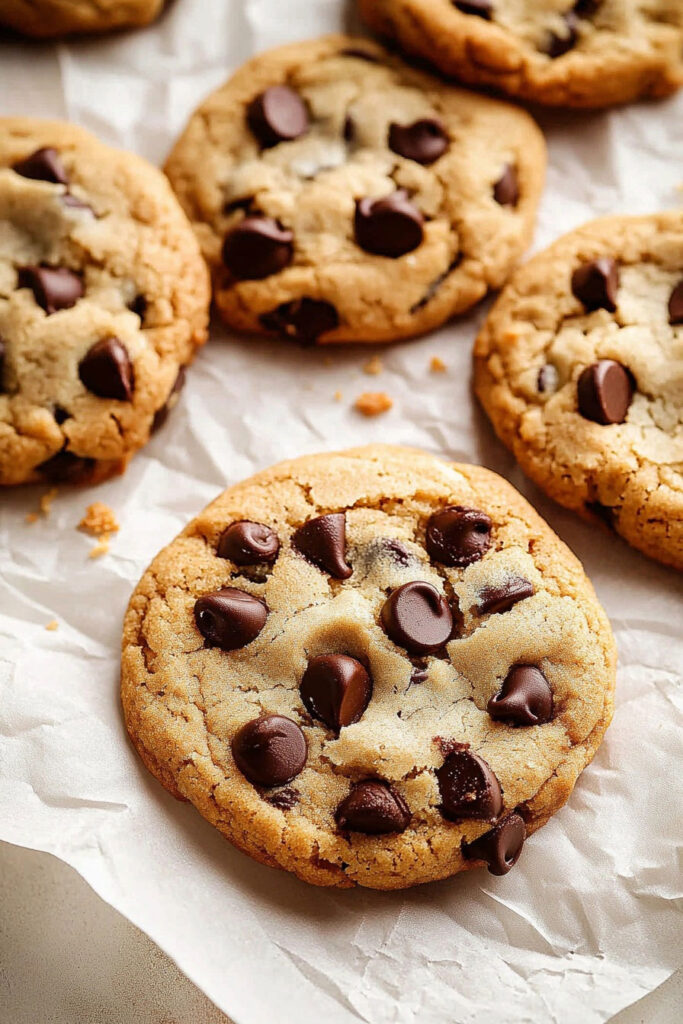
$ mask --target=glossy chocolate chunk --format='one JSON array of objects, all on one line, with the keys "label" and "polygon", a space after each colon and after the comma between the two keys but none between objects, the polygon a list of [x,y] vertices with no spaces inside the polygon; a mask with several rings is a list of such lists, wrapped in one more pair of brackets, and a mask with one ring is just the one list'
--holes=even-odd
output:
[{"label": "glossy chocolate chunk", "polygon": [[239,589],[227,587],[201,597],[195,602],[194,615],[197,627],[210,645],[229,651],[245,647],[257,637],[266,623],[268,612],[265,602]]},{"label": "glossy chocolate chunk", "polygon": [[343,654],[329,654],[314,657],[310,659],[300,685],[300,691],[303,702],[310,714],[336,732],[342,728],[358,721],[367,707],[372,693],[372,684],[368,671],[357,659]]},{"label": "glossy chocolate chunk", "polygon": [[489,516],[483,511],[461,506],[449,506],[434,513],[428,521],[426,531],[426,548],[431,558],[442,565],[463,567],[481,559],[491,545],[492,522]]},{"label": "glossy chocolate chunk", "polygon": [[340,828],[372,835],[385,834],[404,831],[410,822],[411,815],[408,807],[402,796],[383,780],[369,779],[357,783],[346,798],[340,804],[334,816]]},{"label": "glossy chocolate chunk", "polygon": [[166,422],[170,413],[177,403],[179,395],[185,385],[186,379],[186,370],[184,366],[180,366],[177,375],[171,390],[167,399],[163,406],[158,409],[154,415],[151,431],[152,434],[157,432]]},{"label": "glossy chocolate chunk", "polygon": [[79,364],[79,377],[86,388],[98,397],[128,401],[132,399],[134,382],[133,369],[127,350],[117,337],[108,337],[94,344],[88,351]]},{"label": "glossy chocolate chunk", "polygon": [[290,719],[278,714],[267,714],[247,722],[235,735],[232,742],[232,752],[237,767],[251,783],[267,787],[283,785],[289,782],[299,774],[305,766],[307,755],[307,745],[305,737],[299,725]]},{"label": "glossy chocolate chunk", "polygon": [[250,129],[264,148],[272,147],[282,142],[296,139],[307,131],[309,124],[308,112],[304,102],[297,92],[286,86],[274,86],[267,89],[254,99],[248,108],[247,116]]},{"label": "glossy chocolate chunk", "polygon": [[293,232],[282,227],[274,218],[258,215],[246,217],[226,236],[222,251],[223,263],[234,277],[240,280],[265,278],[280,271],[291,262],[293,254]]},{"label": "glossy chocolate chunk", "polygon": [[453,6],[463,13],[478,16],[490,21],[493,11],[493,4],[492,0],[453,0]]},{"label": "glossy chocolate chunk", "polygon": [[339,325],[339,316],[334,306],[323,300],[305,298],[282,304],[272,311],[261,315],[259,319],[263,327],[267,330],[276,332],[303,345],[313,345],[321,335],[336,329]]},{"label": "glossy chocolate chunk", "polygon": [[603,425],[617,424],[624,422],[633,397],[633,381],[627,370],[619,363],[613,360],[606,359],[599,361],[584,369],[577,382],[577,394],[579,411],[584,418]]},{"label": "glossy chocolate chunk", "polygon": [[436,772],[442,802],[441,809],[444,816],[450,820],[470,819],[493,820],[498,817],[503,808],[502,791],[497,778],[487,763],[479,756],[467,749],[463,748],[449,753],[443,764]]},{"label": "glossy chocolate chunk", "polygon": [[423,165],[429,165],[436,161],[448,149],[449,143],[448,136],[442,123],[434,118],[425,118],[406,125],[400,125],[394,122],[389,127],[389,147],[393,152]]},{"label": "glossy chocolate chunk", "polygon": [[68,451],[60,451],[37,467],[38,471],[50,482],[57,483],[77,483],[86,482],[90,477],[95,466],[95,460],[77,455]]},{"label": "glossy chocolate chunk", "polygon": [[336,579],[347,579],[352,575],[353,569],[346,561],[346,518],[344,513],[333,513],[310,519],[296,530],[292,537],[292,546],[316,567]]},{"label": "glossy chocolate chunk", "polygon": [[548,38],[545,51],[547,55],[553,59],[559,58],[574,48],[578,40],[578,20],[576,14],[572,11],[564,13],[563,17],[565,24],[565,31],[560,34],[552,32]]},{"label": "glossy chocolate chunk", "polygon": [[517,603],[533,595],[535,591],[533,585],[527,580],[521,577],[513,576],[500,585],[485,588],[481,591],[478,609],[480,615],[506,612]]},{"label": "glossy chocolate chunk", "polygon": [[674,288],[671,294],[668,305],[669,323],[675,325],[683,323],[683,280],[682,278]]},{"label": "glossy chocolate chunk", "polygon": [[490,873],[500,876],[506,874],[516,863],[519,858],[526,836],[525,824],[520,814],[512,813],[496,825],[494,828],[472,842],[463,844],[462,851],[466,859],[481,860],[487,864]]},{"label": "glossy chocolate chunk", "polygon": [[420,211],[409,199],[405,190],[400,189],[385,198],[377,199],[365,198],[357,201],[355,219],[355,235],[357,244],[366,252],[391,258],[397,258],[417,248],[423,240],[423,225],[424,219]]},{"label": "glossy chocolate chunk", "polygon": [[232,522],[221,535],[217,549],[217,553],[219,557],[231,560],[238,565],[253,565],[259,563],[272,563],[277,558],[280,548],[280,544],[277,534],[269,527],[261,523],[245,520]]},{"label": "glossy chocolate chunk", "polygon": [[69,179],[58,152],[54,147],[42,147],[29,156],[13,165],[13,171],[26,178],[58,184],[68,184]]},{"label": "glossy chocolate chunk", "polygon": [[537,666],[522,664],[512,666],[506,677],[499,692],[490,698],[486,708],[493,719],[517,726],[528,726],[549,722],[553,713],[553,696],[551,688],[543,672]]},{"label": "glossy chocolate chunk", "polygon": [[572,274],[571,285],[573,294],[585,307],[588,312],[603,308],[610,312],[614,312],[617,307],[617,294],[619,282],[619,273],[617,264],[613,259],[604,257],[581,264]]},{"label": "glossy chocolate chunk", "polygon": [[62,310],[73,307],[84,294],[84,288],[80,276],[67,268],[31,265],[19,268],[18,277],[18,288],[26,287],[32,289],[36,302],[50,315]]},{"label": "glossy chocolate chunk", "polygon": [[516,206],[519,199],[519,190],[517,170],[513,165],[506,164],[500,177],[494,185],[493,190],[494,199],[502,206]]},{"label": "glossy chocolate chunk", "polygon": [[453,629],[453,617],[448,602],[431,583],[417,581],[407,583],[393,591],[383,606],[381,612],[381,623],[384,630],[393,642],[407,650],[410,654],[419,655],[434,653],[442,648],[451,637]]}]

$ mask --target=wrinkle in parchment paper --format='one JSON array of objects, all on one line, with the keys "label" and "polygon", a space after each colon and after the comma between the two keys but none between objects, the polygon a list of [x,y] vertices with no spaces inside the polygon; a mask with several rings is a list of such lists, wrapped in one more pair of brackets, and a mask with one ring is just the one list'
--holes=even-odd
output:
[{"label": "wrinkle in parchment paper", "polygon": [[[526,1021],[598,1023],[664,981],[679,961],[680,831],[681,628],[682,579],[554,506],[523,478],[475,405],[469,390],[470,348],[483,308],[429,337],[382,350],[383,371],[370,384],[394,398],[393,410],[370,421],[352,410],[352,402],[370,383],[361,368],[370,351],[303,351],[273,342],[232,337],[218,325],[190,374],[183,397],[166,426],[132,463],[126,475],[91,492],[61,490],[48,517],[27,525],[40,493],[26,489],[0,495],[0,839],[51,852],[73,865],[104,898],[148,933],[237,1024],[352,1024],[518,1024]],[[176,803],[143,769],[124,737],[118,702],[118,651],[122,615],[133,585],[156,551],[226,485],[284,457],[371,441],[413,444],[452,458],[481,462],[512,480],[583,560],[611,617],[621,654],[616,717],[594,764],[584,773],[567,807],[527,843],[516,870],[500,880],[482,872],[402,893],[319,891],[237,854],[191,807]],[[141,32],[54,46],[0,42],[0,113],[72,118],[111,142],[161,162],[194,105],[256,49],[344,26],[353,15],[339,0],[175,0],[159,23]],[[683,173],[683,98],[604,113],[542,114],[550,149],[548,185],[539,220],[537,247],[594,215],[677,206]],[[75,530],[88,503],[96,498],[112,506],[122,526],[106,556],[88,559],[92,540]],[[444,373],[429,372],[435,354],[447,365]]]}]

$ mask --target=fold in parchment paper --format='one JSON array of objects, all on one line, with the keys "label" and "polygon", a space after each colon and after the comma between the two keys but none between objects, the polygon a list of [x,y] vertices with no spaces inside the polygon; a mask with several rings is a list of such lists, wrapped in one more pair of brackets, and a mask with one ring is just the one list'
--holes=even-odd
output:
[{"label": "fold in parchment paper", "polygon": [[[232,337],[219,326],[188,376],[187,389],[167,425],[132,463],[126,475],[92,491],[59,491],[49,517],[26,523],[42,492],[24,489],[0,496],[0,839],[54,853],[74,866],[104,898],[148,933],[237,1024],[352,1024],[518,1024],[523,1021],[600,1023],[666,979],[679,961],[680,923],[673,900],[680,895],[680,678],[683,655],[681,578],[547,502],[521,475],[480,414],[469,392],[469,349],[483,309],[428,338],[383,349],[381,374],[369,378],[361,370],[372,351],[305,351],[271,342]],[[563,810],[527,843],[517,868],[503,879],[479,872],[403,893],[321,891],[252,862],[229,847],[191,807],[177,803],[145,772],[126,741],[118,706],[118,651],[122,615],[133,585],[152,556],[223,487],[283,457],[371,441],[414,444],[452,458],[482,462],[519,486],[583,561],[612,620],[620,652],[617,712],[606,741]],[[159,23],[141,32],[51,47],[0,41],[0,113],[71,118],[111,142],[160,162],[195,104],[256,49],[348,25],[351,15],[337,0],[174,0]],[[539,246],[595,214],[677,206],[683,173],[683,100],[682,96],[665,102],[594,114],[543,114],[550,150],[549,178],[535,242]],[[75,530],[88,504],[96,499],[111,505],[121,525],[108,554],[89,560],[92,539]],[[369,420],[351,408],[356,397],[365,391],[386,391],[394,401],[392,410]],[[446,363],[446,372],[430,372],[433,355]]]}]

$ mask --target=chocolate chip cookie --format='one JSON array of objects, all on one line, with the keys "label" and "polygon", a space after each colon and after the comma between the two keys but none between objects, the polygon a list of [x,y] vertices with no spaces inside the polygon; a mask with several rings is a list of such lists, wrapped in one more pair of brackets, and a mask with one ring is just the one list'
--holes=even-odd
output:
[{"label": "chocolate chip cookie", "polygon": [[213,275],[215,301],[224,319],[239,330],[277,335],[305,344],[352,341],[387,341],[427,331],[478,301],[491,288],[499,288],[529,241],[545,171],[545,144],[534,122],[521,110],[448,86],[426,74],[411,69],[367,40],[332,36],[279,49],[256,57],[201,105],[172,152],[165,169],[196,230]]},{"label": "chocolate chip cookie", "polygon": [[79,33],[97,33],[115,29],[138,27],[149,23],[159,14],[166,0],[0,0],[0,24],[33,37],[46,38]]},{"label": "chocolate chip cookie", "polygon": [[124,622],[122,697],[127,729],[147,768],[176,796],[188,800],[235,845],[263,863],[281,867],[318,886],[400,888],[486,865],[493,874],[505,874],[519,858],[524,840],[566,802],[580,772],[592,758],[612,717],[616,651],[608,622],[579,563],[521,496],[501,478],[478,466],[449,464],[412,449],[379,446],[305,457],[276,466],[222,493],[153,561],[132,597]]},{"label": "chocolate chip cookie", "polygon": [[184,368],[206,337],[210,284],[196,239],[164,176],[140,158],[105,146],[80,128],[64,123],[14,118],[0,120],[0,485],[47,481],[92,482],[122,470],[131,456],[162,423],[184,380]]},{"label": "chocolate chip cookie", "polygon": [[491,85],[508,94],[544,104],[572,107],[601,107],[645,97],[663,97],[676,90],[683,80],[683,4],[678,0],[359,0],[361,12],[369,25],[382,36],[397,40],[407,52],[427,59],[445,73],[463,81],[479,85]]},{"label": "chocolate chip cookie", "polygon": [[510,447],[526,473],[555,500],[594,521],[605,523],[643,553],[683,570],[683,212],[638,217],[601,218],[565,236],[516,272],[495,306],[475,345],[475,389],[500,438]]}]

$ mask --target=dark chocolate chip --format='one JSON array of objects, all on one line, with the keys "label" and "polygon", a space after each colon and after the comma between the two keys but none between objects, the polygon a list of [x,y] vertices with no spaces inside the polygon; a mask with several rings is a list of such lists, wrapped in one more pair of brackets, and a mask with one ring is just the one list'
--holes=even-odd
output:
[{"label": "dark chocolate chip", "polygon": [[393,591],[383,606],[381,612],[381,623],[384,630],[393,642],[407,650],[410,654],[421,655],[434,653],[443,647],[452,636],[453,624],[453,617],[447,601],[431,583],[416,581],[407,583]]},{"label": "dark chocolate chip", "polygon": [[422,665],[414,665],[411,672],[410,681],[410,685],[422,685],[427,679],[429,674],[427,666]]},{"label": "dark chocolate chip", "polygon": [[683,323],[683,280],[682,278],[674,288],[671,294],[668,305],[669,323],[675,325]]},{"label": "dark chocolate chip", "polygon": [[559,34],[555,32],[551,32],[546,43],[545,53],[552,59],[556,59],[562,56],[574,48],[578,40],[578,19],[574,11],[569,11],[562,16],[565,23],[565,32]]},{"label": "dark chocolate chip", "polygon": [[375,64],[379,63],[379,58],[374,54],[361,48],[349,47],[340,51],[340,55],[357,59],[362,60],[366,62]]},{"label": "dark chocolate chip", "polygon": [[401,125],[392,122],[389,129],[389,148],[396,153],[408,159],[423,165],[430,165],[442,156],[449,146],[449,140],[443,124],[439,120],[432,118],[418,120],[408,125]]},{"label": "dark chocolate chip", "polygon": [[151,430],[152,434],[156,433],[165,423],[170,413],[177,403],[179,395],[185,384],[186,380],[186,370],[184,366],[180,366],[176,378],[165,404],[159,408],[154,415]]},{"label": "dark chocolate chip", "polygon": [[410,822],[411,815],[405,800],[384,780],[367,779],[357,783],[346,798],[338,806],[335,817],[340,828],[372,835],[384,834],[404,831]]},{"label": "dark chocolate chip", "polygon": [[634,387],[630,374],[621,364],[613,360],[606,359],[596,362],[582,371],[577,383],[578,410],[584,418],[603,425],[617,424],[624,422],[632,400]]},{"label": "dark chocolate chip", "polygon": [[60,451],[37,467],[38,471],[50,482],[57,483],[75,483],[86,482],[90,477],[95,466],[95,460],[90,458],[82,457],[68,451]]},{"label": "dark chocolate chip", "polygon": [[516,167],[510,164],[506,164],[500,177],[494,185],[493,190],[494,199],[502,206],[516,206],[519,199],[519,192],[518,177]]},{"label": "dark chocolate chip", "polygon": [[357,202],[355,217],[355,235],[357,243],[364,251],[391,258],[397,258],[417,248],[423,240],[423,225],[424,219],[420,211],[409,199],[405,190],[400,189],[388,196],[380,199],[363,198]]},{"label": "dark chocolate chip", "polygon": [[502,791],[496,775],[482,758],[468,749],[455,750],[447,756],[442,766],[436,771],[442,803],[441,808],[443,815],[450,820],[469,819],[495,820],[503,809]]},{"label": "dark chocolate chip", "polygon": [[305,298],[282,304],[272,311],[261,315],[260,322],[266,330],[273,331],[304,345],[314,344],[321,335],[336,329],[339,325],[339,316],[334,306],[323,300]]},{"label": "dark chocolate chip", "polygon": [[245,520],[234,522],[227,527],[220,537],[217,549],[218,556],[232,561],[239,566],[274,562],[278,555],[280,548],[280,544],[277,534],[269,527],[261,523]]},{"label": "dark chocolate chip", "polygon": [[267,787],[283,785],[289,782],[299,774],[305,766],[307,755],[307,745],[305,737],[299,725],[290,719],[278,714],[267,714],[247,722],[232,739],[232,752],[237,767],[251,783]]},{"label": "dark chocolate chip", "polygon": [[258,215],[245,217],[227,235],[223,244],[222,255],[223,263],[234,277],[239,280],[255,280],[265,278],[282,270],[291,262],[293,255],[293,232],[284,228],[273,218]]},{"label": "dark chocolate chip", "polygon": [[109,337],[93,344],[79,364],[79,377],[86,388],[98,397],[128,401],[132,400],[134,381],[133,368],[126,348],[117,337]]},{"label": "dark chocolate chip", "polygon": [[512,667],[506,677],[499,692],[490,698],[487,705],[488,714],[495,720],[504,722],[511,725],[525,726],[541,724],[551,720],[553,712],[553,694],[545,675],[537,666],[520,664]]},{"label": "dark chocolate chip", "polygon": [[548,363],[543,365],[538,371],[537,382],[537,388],[540,393],[549,393],[554,392],[557,388],[559,377],[557,369],[553,364]]},{"label": "dark chocolate chip", "polygon": [[26,178],[59,184],[67,185],[69,180],[58,151],[53,147],[45,147],[37,150],[28,157],[14,164],[13,171]]},{"label": "dark chocolate chip", "polygon": [[484,861],[488,866],[489,872],[497,876],[505,875],[516,863],[519,858],[526,836],[525,822],[519,814],[513,812],[500,822],[491,830],[470,843],[463,843],[462,852],[466,859]]},{"label": "dark chocolate chip", "polygon": [[481,17],[486,20],[490,20],[493,12],[493,5],[492,0],[453,0],[453,4],[457,9],[463,13]]},{"label": "dark chocolate chip", "polygon": [[19,288],[29,287],[33,292],[36,302],[50,315],[60,310],[72,308],[85,292],[80,276],[67,268],[30,265],[19,269],[18,276],[18,284]]},{"label": "dark chocolate chip", "polygon": [[244,647],[250,643],[259,635],[265,624],[268,614],[268,609],[265,602],[239,589],[227,587],[201,597],[195,602],[194,615],[197,627],[210,645],[229,651]]},{"label": "dark chocolate chip", "polygon": [[372,694],[372,681],[366,668],[355,658],[341,654],[319,655],[310,659],[300,685],[300,693],[304,704],[311,715],[338,733],[342,727],[358,722],[367,707]]},{"label": "dark chocolate chip", "polygon": [[287,787],[264,797],[266,801],[278,809],[283,811],[292,809],[299,802],[300,792],[295,788],[291,787]]},{"label": "dark chocolate chip", "polygon": [[506,612],[517,603],[533,595],[535,591],[533,585],[527,580],[521,577],[512,576],[503,585],[484,588],[481,592],[478,609],[480,615]]},{"label": "dark chocolate chip", "polygon": [[601,257],[592,261],[585,262],[573,272],[571,282],[572,291],[574,295],[585,307],[588,312],[603,308],[610,312],[614,312],[617,307],[617,292],[619,284],[619,272],[616,262],[610,258]]},{"label": "dark chocolate chip", "polygon": [[268,148],[284,141],[291,141],[301,136],[307,131],[309,124],[308,112],[305,103],[295,91],[286,86],[274,86],[267,89],[253,100],[248,107],[247,116],[250,129],[263,147]]},{"label": "dark chocolate chip", "polygon": [[433,514],[428,521],[426,531],[426,548],[431,558],[435,561],[447,566],[465,567],[482,558],[491,545],[492,520],[484,511],[458,506],[448,506]]},{"label": "dark chocolate chip", "polygon": [[292,546],[316,567],[336,579],[347,579],[352,575],[353,569],[346,561],[346,518],[344,513],[333,513],[310,519],[296,530],[292,538]]}]

